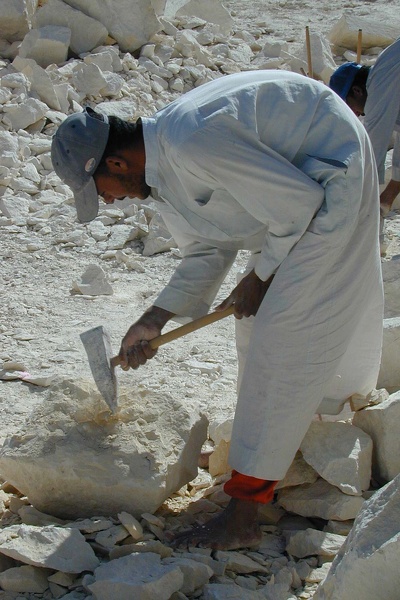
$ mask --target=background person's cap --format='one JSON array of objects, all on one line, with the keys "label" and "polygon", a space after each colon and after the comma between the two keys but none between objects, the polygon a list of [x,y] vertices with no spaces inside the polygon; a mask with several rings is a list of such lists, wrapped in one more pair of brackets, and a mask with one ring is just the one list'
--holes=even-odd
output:
[{"label": "background person's cap", "polygon": [[100,162],[107,144],[109,133],[109,124],[107,116],[96,112],[88,107],[82,112],[71,115],[64,120],[53,137],[51,151],[51,158],[56,174],[73,190],[78,219],[82,222],[87,222],[92,220],[97,216],[99,204],[98,194],[93,177],[93,174]]},{"label": "background person's cap", "polygon": [[332,75],[329,82],[329,87],[334,91],[344,100],[345,100],[353,84],[356,75],[358,71],[361,67],[361,65],[355,62],[349,62],[340,66]]}]

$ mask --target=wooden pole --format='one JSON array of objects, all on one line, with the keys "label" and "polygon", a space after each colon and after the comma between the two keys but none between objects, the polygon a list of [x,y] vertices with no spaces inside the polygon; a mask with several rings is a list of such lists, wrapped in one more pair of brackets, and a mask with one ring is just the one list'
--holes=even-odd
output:
[{"label": "wooden pole", "polygon": [[306,26],[306,42],[307,54],[308,72],[308,76],[312,78],[313,78],[313,70],[312,65],[311,48],[310,39],[309,28],[310,27]]},{"label": "wooden pole", "polygon": [[362,44],[362,29],[359,29],[358,32],[357,51],[357,56],[356,60],[357,64],[360,64],[361,60]]}]

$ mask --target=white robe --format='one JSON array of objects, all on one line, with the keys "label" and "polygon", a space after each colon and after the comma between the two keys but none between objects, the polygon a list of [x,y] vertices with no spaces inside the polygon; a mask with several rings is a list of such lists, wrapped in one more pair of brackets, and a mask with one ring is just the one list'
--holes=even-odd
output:
[{"label": "white robe", "polygon": [[376,169],[371,146],[364,129],[347,106],[326,86],[309,78],[282,71],[253,71],[224,77],[191,91],[150,118],[142,119],[146,153],[146,180],[166,203],[160,207],[165,221],[185,257],[154,304],[181,316],[195,317],[207,311],[240,248],[252,250],[256,273],[263,281],[276,271],[275,277],[255,317],[245,321],[244,328],[252,329],[249,339],[238,330],[238,340],[246,357],[236,409],[229,462],[240,473],[274,481],[283,478],[323,398],[343,401],[354,393],[366,394],[375,386],[379,367],[382,333],[383,298],[378,239],[379,199]]}]

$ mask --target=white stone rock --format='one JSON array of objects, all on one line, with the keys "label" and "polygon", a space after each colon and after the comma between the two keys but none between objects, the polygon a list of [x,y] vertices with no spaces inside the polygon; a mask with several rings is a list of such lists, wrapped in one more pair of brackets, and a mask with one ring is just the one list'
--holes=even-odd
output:
[{"label": "white stone rock", "polygon": [[179,590],[184,594],[191,594],[208,583],[214,572],[208,565],[190,558],[171,557],[171,558],[164,559],[163,564],[177,566],[183,574],[184,578],[183,584]]},{"label": "white stone rock", "polygon": [[124,511],[120,513],[119,512],[118,517],[121,523],[126,529],[134,540],[141,540],[143,536],[143,528],[139,521],[132,515]]},{"label": "white stone rock", "polygon": [[5,591],[28,593],[37,593],[39,594],[45,592],[49,586],[47,577],[51,572],[44,569],[40,569],[29,565],[24,565],[24,566],[12,568],[0,573],[0,586]]},{"label": "white stone rock", "polygon": [[63,571],[69,573],[78,573],[96,568],[99,562],[89,544],[78,530],[53,526],[39,527],[24,525],[11,525],[0,532],[0,553],[30,565]]},{"label": "white stone rock", "polygon": [[269,573],[268,569],[249,557],[237,551],[230,551],[228,552],[219,550],[215,552],[215,560],[226,562],[226,569],[241,574],[258,572],[261,573]]},{"label": "white stone rock", "polygon": [[[42,101],[52,108],[58,111],[61,110],[61,105],[59,97],[48,73],[32,59],[22,58],[18,55],[12,63],[16,69],[27,77],[31,85],[31,89],[37,93]],[[64,102],[64,108],[68,108]]]},{"label": "white stone rock", "polygon": [[105,273],[102,268],[95,264],[91,264],[86,269],[82,275],[80,281],[74,281],[72,284],[72,289],[76,292],[86,295],[94,296],[103,295],[112,295],[113,291],[112,287],[108,281]]},{"label": "white stone rock", "polygon": [[129,534],[126,528],[122,525],[114,525],[105,530],[99,532],[95,537],[95,541],[102,546],[109,549],[113,548],[117,544],[127,538]]},{"label": "white stone rock", "polygon": [[301,453],[302,452],[297,452],[295,457],[284,478],[280,481],[278,483],[275,488],[276,490],[282,488],[296,486],[315,482],[318,478],[318,474],[316,470],[305,461]]},{"label": "white stone rock", "polygon": [[156,16],[152,5],[151,0],[118,0],[118,10],[115,9],[112,2],[105,2],[101,0],[67,0],[67,4],[79,10],[102,23],[108,31],[108,32],[118,43],[122,51],[135,51],[148,41],[156,33],[162,28]]},{"label": "white stone rock", "polygon": [[22,218],[26,218],[29,212],[29,200],[21,196],[5,195],[0,198],[0,210],[5,216],[10,218],[14,220]]},{"label": "white stone rock", "polygon": [[0,38],[10,41],[16,41],[21,40],[31,27],[32,20],[37,4],[37,0],[22,0],[18,1],[12,0],[3,0],[0,4]]},{"label": "white stone rock", "polygon": [[82,62],[78,64],[74,70],[73,80],[73,84],[78,91],[83,93],[86,95],[97,96],[102,88],[106,88],[107,81],[104,75],[97,65],[93,64],[86,64]]},{"label": "white stone rock", "polygon": [[395,317],[384,319],[383,342],[381,363],[380,368],[377,386],[379,388],[384,388],[392,392],[400,389],[400,371],[399,367],[400,345],[400,317]]},{"label": "white stone rock", "polygon": [[336,487],[331,485],[322,479],[318,479],[314,484],[281,489],[278,495],[278,504],[288,511],[307,517],[319,517],[326,520],[332,519],[337,520],[346,520],[355,518],[364,503],[364,498],[357,496],[351,496],[344,494]]},{"label": "white stone rock", "polygon": [[[315,32],[311,32],[310,37],[310,44],[312,67],[314,77],[319,79],[328,84],[332,73],[336,70],[337,66],[334,60],[329,42],[325,37]],[[304,45],[302,57],[307,62],[307,49]]]},{"label": "white stone rock", "polygon": [[145,511],[154,512],[170,495],[195,478],[197,471],[197,459],[207,434],[207,419],[192,406],[188,408],[185,402],[181,404],[167,396],[162,397],[139,386],[119,390],[120,416],[110,416],[103,399],[97,391],[90,375],[90,380],[76,383],[62,380],[46,391],[48,399],[33,412],[26,432],[6,440],[0,452],[0,471],[3,476],[25,494],[38,510],[65,519],[81,518],[102,514],[114,516],[125,510],[137,518]]},{"label": "white stone rock", "polygon": [[308,431],[301,444],[300,449],[306,462],[314,468],[320,476],[346,494],[359,495],[370,486],[372,451],[372,439],[360,429],[350,424],[339,422],[333,422],[313,421],[310,426]]},{"label": "white stone rock", "polygon": [[48,106],[44,103],[34,98],[28,98],[19,104],[6,109],[3,119],[12,129],[16,131],[27,128],[27,127],[40,121],[46,114],[48,110]]},{"label": "white stone rock", "polygon": [[338,552],[346,539],[345,536],[335,534],[321,531],[309,528],[303,531],[296,532],[289,535],[289,539],[286,550],[289,554],[298,558],[303,558],[309,556],[315,555],[333,558]]},{"label": "white stone rock", "polygon": [[400,438],[398,428],[398,424],[400,420],[400,391],[390,395],[387,400],[376,406],[369,407],[354,414],[353,424],[363,430],[372,438],[374,446],[373,450],[372,467],[372,474],[374,479],[381,483],[386,483],[396,477],[400,472]]},{"label": "white stone rock", "polygon": [[19,51],[19,55],[23,58],[31,58],[40,66],[44,68],[54,63],[57,64],[64,62],[67,58],[71,35],[70,28],[61,26],[49,25],[37,29],[33,29],[26,34],[21,44]]},{"label": "white stone rock", "polygon": [[204,600],[266,600],[267,596],[261,592],[251,590],[247,590],[233,582],[226,584],[214,583],[205,585],[203,589],[203,596]]},{"label": "white stone rock", "polygon": [[350,13],[342,16],[330,31],[328,37],[330,42],[336,46],[356,50],[357,46],[359,29],[362,29],[362,48],[366,49],[378,46],[385,47],[394,42],[398,36],[398,26],[394,23],[382,23],[369,18],[356,15]]},{"label": "white stone rock", "polygon": [[336,557],[326,578],[313,596],[313,600],[342,600],[346,598],[384,600],[398,598],[400,586],[400,572],[398,566],[400,559],[400,535],[399,531],[400,511],[400,476],[396,478],[378,491],[365,505],[359,514],[345,543]]},{"label": "white stone rock", "polygon": [[[231,33],[234,23],[233,19],[226,7],[218,0],[195,0],[190,0],[178,9],[174,10],[176,15],[189,15],[198,17],[209,23],[213,23],[219,25],[222,35],[227,36]],[[175,8],[180,0],[166,0],[166,4],[164,12],[165,16],[171,15],[171,9],[174,4]]]},{"label": "white stone rock", "polygon": [[173,565],[166,565],[162,563],[159,555],[152,553],[141,554],[133,553],[128,556],[113,560],[98,567],[94,572],[95,582],[87,586],[97,600],[109,600],[113,598],[120,600],[144,600],[152,598],[159,600],[169,600],[174,592],[180,590],[184,581],[184,577],[180,567]]},{"label": "white stone rock", "polygon": [[70,44],[70,49],[77,55],[91,50],[104,43],[107,38],[108,33],[106,27],[97,20],[92,18],[81,11],[73,8],[66,3],[60,0],[49,0],[36,12],[34,20],[34,26],[40,28],[48,25],[52,25],[68,27],[71,31]]},{"label": "white stone rock", "polygon": [[19,167],[20,163],[20,160],[18,156],[19,148],[18,139],[16,135],[6,131],[0,131],[0,164],[7,167]]}]

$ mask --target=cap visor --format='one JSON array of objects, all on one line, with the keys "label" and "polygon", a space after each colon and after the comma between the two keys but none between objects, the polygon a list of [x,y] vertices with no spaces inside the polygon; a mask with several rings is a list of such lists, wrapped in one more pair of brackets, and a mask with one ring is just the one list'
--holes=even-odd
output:
[{"label": "cap visor", "polygon": [[90,178],[87,184],[80,190],[74,193],[74,197],[78,220],[81,222],[88,222],[97,217],[98,213],[99,205],[98,192],[93,178]]}]

